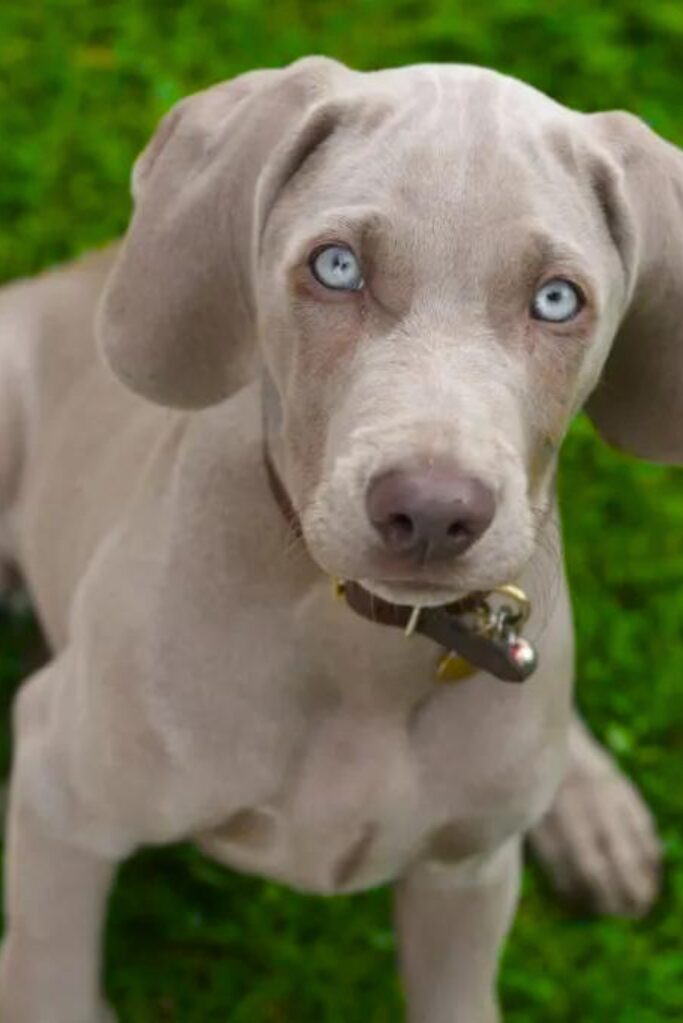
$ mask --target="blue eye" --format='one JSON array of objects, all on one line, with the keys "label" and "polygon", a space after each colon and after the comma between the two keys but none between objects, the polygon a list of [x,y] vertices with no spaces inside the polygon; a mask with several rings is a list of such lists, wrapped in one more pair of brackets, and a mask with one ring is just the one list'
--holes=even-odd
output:
[{"label": "blue eye", "polygon": [[584,304],[583,296],[577,286],[567,280],[559,278],[555,278],[548,281],[537,290],[532,303],[531,311],[534,318],[545,321],[560,323],[574,319],[582,309]]},{"label": "blue eye", "polygon": [[318,250],[312,257],[310,264],[313,275],[325,287],[335,290],[352,291],[359,290],[363,285],[363,277],[359,262],[350,248],[339,245],[330,245]]}]

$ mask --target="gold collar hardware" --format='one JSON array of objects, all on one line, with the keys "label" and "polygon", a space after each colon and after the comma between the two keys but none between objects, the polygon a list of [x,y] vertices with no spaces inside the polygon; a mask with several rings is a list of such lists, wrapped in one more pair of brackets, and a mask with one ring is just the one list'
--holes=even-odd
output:
[{"label": "gold collar hardware", "polygon": [[[517,632],[529,619],[531,612],[531,602],[526,593],[517,584],[504,584],[476,597],[469,613],[471,625],[474,632],[494,643],[503,643],[520,667],[534,669],[536,664],[536,654],[530,643]],[[439,659],[436,670],[437,682],[453,683],[465,680],[477,672],[481,668],[450,649]],[[506,601],[497,607],[490,601],[490,597],[501,597]]]},{"label": "gold collar hardware", "polygon": [[525,592],[515,584],[505,584],[484,593],[476,593],[451,604],[439,607],[396,605],[375,596],[354,581],[333,580],[333,592],[360,615],[376,623],[401,627],[406,637],[420,634],[435,640],[445,651],[439,659],[435,673],[436,681],[447,683],[462,681],[479,671],[485,671],[507,681],[521,682],[535,670],[537,659],[535,649],[520,633],[531,613],[531,603]]}]

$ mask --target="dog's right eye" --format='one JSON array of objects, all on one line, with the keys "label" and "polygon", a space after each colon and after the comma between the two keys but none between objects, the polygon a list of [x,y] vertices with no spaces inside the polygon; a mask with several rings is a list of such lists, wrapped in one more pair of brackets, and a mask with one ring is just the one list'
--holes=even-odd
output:
[{"label": "dog's right eye", "polygon": [[361,267],[353,251],[349,247],[338,245],[331,245],[318,249],[312,254],[310,261],[310,268],[317,281],[327,288],[335,290],[355,291],[360,289],[363,285],[363,279]]}]

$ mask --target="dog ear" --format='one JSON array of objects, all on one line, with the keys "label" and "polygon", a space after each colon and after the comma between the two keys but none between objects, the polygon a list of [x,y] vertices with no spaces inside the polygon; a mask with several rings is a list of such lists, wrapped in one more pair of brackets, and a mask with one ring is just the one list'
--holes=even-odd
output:
[{"label": "dog ear", "polygon": [[311,153],[334,129],[337,111],[331,97],[335,82],[353,73],[327,58],[307,58],[284,69],[252,72],[185,99],[169,112],[133,168],[135,208],[127,235],[104,292],[97,317],[98,340],[106,360],[120,380],[137,393],[165,405],[198,409],[222,400],[233,390],[234,367],[252,346],[256,329],[253,284],[254,269],[263,223],[281,187]]},{"label": "dog ear", "polygon": [[606,441],[639,457],[661,462],[683,463],[683,152],[659,137],[637,118],[623,113],[590,115],[591,128],[605,145],[616,168],[616,180],[602,202],[629,278],[629,300],[601,380],[585,407]]}]

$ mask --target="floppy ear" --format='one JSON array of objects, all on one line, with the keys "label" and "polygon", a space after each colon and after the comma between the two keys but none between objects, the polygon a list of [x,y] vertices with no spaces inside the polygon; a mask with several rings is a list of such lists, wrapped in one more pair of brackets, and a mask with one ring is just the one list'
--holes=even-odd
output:
[{"label": "floppy ear", "polygon": [[280,188],[308,156],[333,130],[336,118],[335,103],[329,101],[335,82],[353,73],[327,58],[307,58],[284,69],[252,72],[188,98],[171,109],[137,162],[133,174],[135,209],[124,244],[106,286],[98,312],[97,333],[104,356],[116,375],[131,389],[159,403],[179,407],[202,407],[218,402],[230,394],[235,365],[254,341],[255,325],[253,274],[262,226]]},{"label": "floppy ear", "polygon": [[618,167],[617,182],[605,204],[630,282],[630,298],[601,380],[585,407],[606,441],[637,456],[660,462],[683,463],[683,152],[659,137],[636,117],[621,113],[591,115],[589,120]]}]

